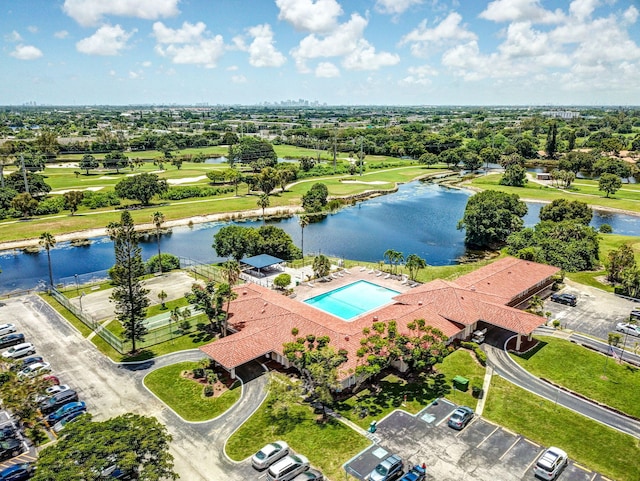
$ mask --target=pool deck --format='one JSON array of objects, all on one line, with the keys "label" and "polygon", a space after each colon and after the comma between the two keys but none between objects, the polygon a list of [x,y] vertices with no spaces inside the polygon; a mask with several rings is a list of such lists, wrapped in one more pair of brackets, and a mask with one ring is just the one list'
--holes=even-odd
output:
[{"label": "pool deck", "polygon": [[325,293],[358,281],[362,280],[402,293],[409,291],[412,288],[406,283],[402,284],[402,281],[393,277],[387,277],[387,273],[382,272],[379,276],[376,274],[381,271],[374,271],[358,266],[343,270],[333,270],[332,275],[326,276],[332,280],[327,281],[316,279],[309,282],[303,282],[295,288],[296,299],[302,301]]}]

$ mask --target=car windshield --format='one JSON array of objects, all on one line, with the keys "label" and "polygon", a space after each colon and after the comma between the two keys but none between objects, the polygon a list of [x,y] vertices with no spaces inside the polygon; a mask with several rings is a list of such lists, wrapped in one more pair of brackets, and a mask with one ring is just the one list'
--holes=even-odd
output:
[{"label": "car windshield", "polygon": [[452,420],[457,421],[461,420],[463,416],[464,415],[460,412],[455,412],[451,417]]},{"label": "car windshield", "polygon": [[375,469],[376,472],[382,476],[384,476],[388,473],[388,469],[385,465],[379,464]]},{"label": "car windshield", "polygon": [[261,460],[266,458],[266,454],[261,450],[257,452],[255,456],[256,456],[256,458]]}]

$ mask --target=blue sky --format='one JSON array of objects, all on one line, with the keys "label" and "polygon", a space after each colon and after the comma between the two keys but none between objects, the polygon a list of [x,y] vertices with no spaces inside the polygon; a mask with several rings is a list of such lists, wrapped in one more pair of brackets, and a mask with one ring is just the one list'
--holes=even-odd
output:
[{"label": "blue sky", "polygon": [[0,105],[18,105],[28,102],[59,105],[128,104],[252,104],[298,99],[337,105],[640,105],[640,2],[635,0],[156,0],[3,0],[0,4],[1,65],[0,72]]}]

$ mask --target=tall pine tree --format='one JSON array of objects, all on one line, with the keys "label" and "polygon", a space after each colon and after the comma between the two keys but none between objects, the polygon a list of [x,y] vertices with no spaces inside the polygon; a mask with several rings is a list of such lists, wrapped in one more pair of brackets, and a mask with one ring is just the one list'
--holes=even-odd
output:
[{"label": "tall pine tree", "polygon": [[144,266],[141,255],[141,249],[138,244],[138,236],[135,231],[131,214],[125,210],[121,215],[120,223],[113,222],[106,227],[110,237],[114,242],[116,264],[110,269],[109,274],[115,287],[111,298],[116,304],[115,311],[118,319],[122,324],[125,330],[125,336],[132,342],[132,352],[136,352],[136,341],[142,341],[147,330],[143,323],[149,303],[147,296],[149,291],[143,287],[139,279],[144,273]]},{"label": "tall pine tree", "polygon": [[546,143],[546,152],[548,159],[554,159],[557,152],[557,126],[556,122],[552,122],[549,129],[547,136]]}]

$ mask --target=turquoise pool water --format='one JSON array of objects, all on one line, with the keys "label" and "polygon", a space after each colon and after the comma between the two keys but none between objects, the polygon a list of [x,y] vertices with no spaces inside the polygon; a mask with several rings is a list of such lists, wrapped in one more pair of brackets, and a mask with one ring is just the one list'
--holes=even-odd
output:
[{"label": "turquoise pool water", "polygon": [[306,303],[344,320],[350,320],[364,313],[391,302],[392,298],[399,294],[399,292],[362,280],[353,283],[317,296],[311,298],[304,301]]}]

